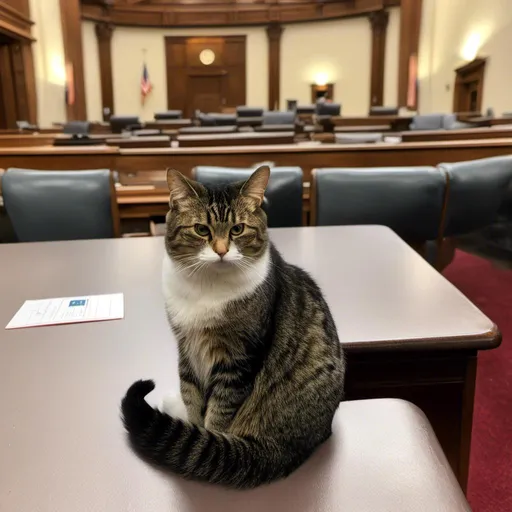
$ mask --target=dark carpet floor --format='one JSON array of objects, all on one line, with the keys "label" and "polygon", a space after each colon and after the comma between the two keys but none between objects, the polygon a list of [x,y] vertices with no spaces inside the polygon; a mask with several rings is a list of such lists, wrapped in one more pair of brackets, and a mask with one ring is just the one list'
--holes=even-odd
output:
[{"label": "dark carpet floor", "polygon": [[497,350],[479,352],[472,440],[470,472],[468,498],[474,512],[512,512],[512,271],[496,267],[489,261],[458,250],[454,262],[444,271],[444,275],[491,319],[497,324],[503,335],[503,342]]}]

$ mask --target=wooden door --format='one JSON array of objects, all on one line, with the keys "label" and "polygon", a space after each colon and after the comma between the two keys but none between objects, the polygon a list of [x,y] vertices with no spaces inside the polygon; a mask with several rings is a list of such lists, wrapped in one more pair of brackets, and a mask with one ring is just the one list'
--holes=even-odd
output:
[{"label": "wooden door", "polygon": [[453,112],[480,112],[482,105],[485,68],[486,60],[479,58],[455,70],[456,76],[455,80],[453,108]]},{"label": "wooden door", "polygon": [[196,109],[206,112],[221,112],[223,109],[245,104],[246,88],[245,56],[246,50],[245,36],[228,36],[224,37],[166,37],[167,78],[168,96],[168,109],[182,109],[185,116],[191,116]]}]

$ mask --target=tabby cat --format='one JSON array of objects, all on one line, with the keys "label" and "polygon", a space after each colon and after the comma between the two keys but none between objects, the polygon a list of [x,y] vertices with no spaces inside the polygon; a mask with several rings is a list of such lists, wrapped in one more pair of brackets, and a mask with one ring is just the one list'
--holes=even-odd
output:
[{"label": "tabby cat", "polygon": [[172,411],[162,412],[151,407],[143,398],[154,389],[154,381],[139,381],[133,384],[122,401],[123,421],[133,446],[145,458],[184,477],[241,488],[253,487],[288,475],[306,460],[320,444],[330,436],[333,416],[342,398],[345,366],[333,318],[319,288],[305,271],[285,262],[268,238],[266,214],[261,207],[270,174],[269,167],[257,168],[247,181],[217,188],[206,187],[186,178],[177,171],[169,170],[167,178],[170,191],[170,211],[167,217],[166,251],[163,275],[168,317],[178,343],[181,393],[189,418],[183,421]]}]

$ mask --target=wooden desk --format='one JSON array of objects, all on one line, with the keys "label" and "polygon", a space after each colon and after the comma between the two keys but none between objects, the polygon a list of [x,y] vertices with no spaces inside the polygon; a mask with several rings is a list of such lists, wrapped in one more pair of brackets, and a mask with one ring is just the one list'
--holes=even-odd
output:
[{"label": "wooden desk", "polygon": [[512,124],[512,117],[490,117],[482,116],[480,117],[474,117],[468,118],[465,122],[471,123],[478,126],[483,127],[487,127],[501,125],[508,125]]},{"label": "wooden desk", "polygon": [[40,134],[36,133],[32,134],[22,133],[18,133],[14,134],[0,134],[0,148],[29,147],[49,146],[53,144],[56,134]]},{"label": "wooden desk", "polygon": [[257,132],[241,132],[229,134],[188,135],[178,135],[177,140],[181,148],[203,148],[208,146],[217,148],[221,146],[227,147],[252,145],[250,146],[273,145],[292,144],[295,136],[295,131],[289,132],[279,132],[275,133]]},{"label": "wooden desk", "polygon": [[[3,419],[0,423],[0,493],[5,510],[68,512],[72,502],[75,510],[144,510],[149,498],[152,511],[168,510],[172,492],[189,485],[153,470],[131,452],[119,418],[119,403],[129,384],[140,378],[154,378],[161,393],[177,386],[176,347],[166,321],[161,291],[162,238],[152,238],[0,245],[0,258],[5,268],[0,296],[0,325],[5,326],[25,299],[119,292],[125,293],[125,320],[0,332],[0,399]],[[346,399],[381,396],[409,398],[425,411],[462,485],[467,478],[477,350],[497,347],[501,339],[495,325],[418,255],[387,228],[367,226],[358,227],[274,229],[270,235],[286,259],[307,269],[323,288],[347,354]],[[205,486],[193,485],[187,492],[199,492]],[[301,510],[278,507],[274,510]],[[163,507],[154,507],[156,499]],[[37,253],[37,265],[32,264]]]},{"label": "wooden desk", "polygon": [[324,167],[351,167],[436,165],[442,162],[453,162],[512,154],[512,138],[483,140],[476,143],[470,140],[466,141],[428,142],[391,144],[386,143],[341,145],[337,144],[314,145],[315,143],[248,146],[180,148],[129,149],[99,146],[89,148],[79,147],[55,148],[51,147],[33,148],[0,148],[0,168],[19,167],[38,169],[89,169],[109,167],[123,173],[135,173],[141,171],[163,170],[171,165],[188,176],[194,166],[207,165],[234,167],[250,167],[259,162],[271,161],[280,166],[299,166],[304,170],[304,181],[309,181],[312,168]]},{"label": "wooden desk", "polygon": [[493,128],[491,127],[450,130],[429,130],[409,131],[401,132],[402,142],[414,142],[437,141],[435,142],[458,140],[476,140],[497,139],[512,138],[512,125],[505,128]]},{"label": "wooden desk", "polygon": [[406,117],[395,115],[383,115],[381,116],[353,117],[341,116],[331,116],[331,124],[335,126],[371,126],[387,124],[395,131],[404,131],[408,129],[413,117]]},{"label": "wooden desk", "polygon": [[168,135],[160,135],[156,136],[149,136],[127,137],[108,138],[105,143],[110,146],[114,146],[120,148],[169,148],[171,145],[171,137]]}]

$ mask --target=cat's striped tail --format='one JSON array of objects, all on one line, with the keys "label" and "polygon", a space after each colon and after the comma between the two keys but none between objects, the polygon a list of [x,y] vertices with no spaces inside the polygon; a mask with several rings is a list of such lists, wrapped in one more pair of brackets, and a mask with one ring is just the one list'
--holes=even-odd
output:
[{"label": "cat's striped tail", "polygon": [[154,463],[186,478],[216,483],[239,488],[253,487],[285,476],[293,471],[301,462],[296,461],[292,462],[279,448],[264,441],[213,432],[173,417],[152,408],[143,398],[155,388],[154,381],[137,381],[130,388],[122,401],[121,408],[125,427],[134,448],[145,458]]}]

